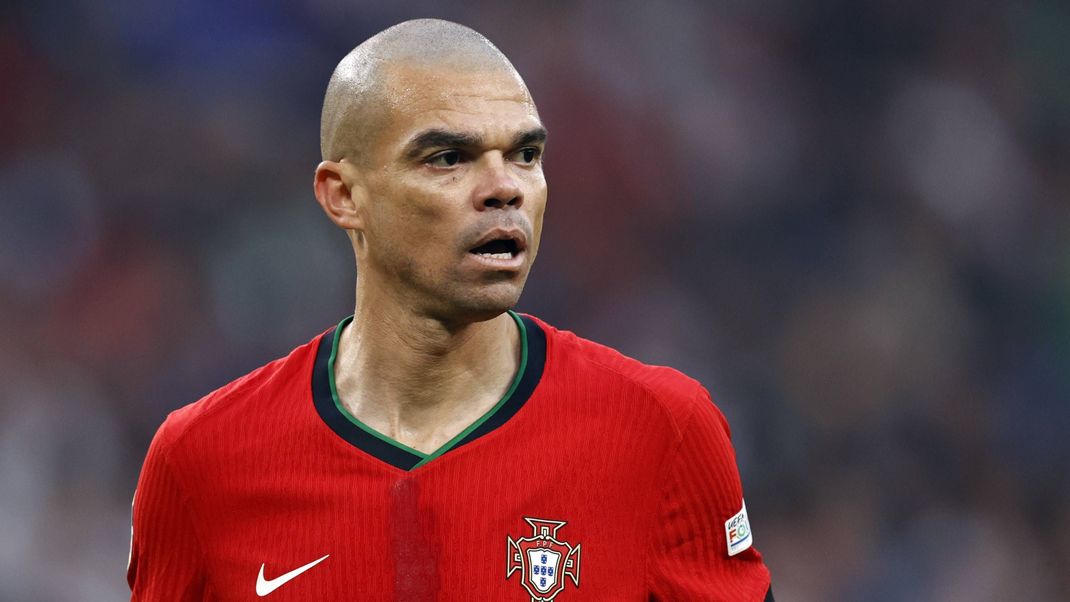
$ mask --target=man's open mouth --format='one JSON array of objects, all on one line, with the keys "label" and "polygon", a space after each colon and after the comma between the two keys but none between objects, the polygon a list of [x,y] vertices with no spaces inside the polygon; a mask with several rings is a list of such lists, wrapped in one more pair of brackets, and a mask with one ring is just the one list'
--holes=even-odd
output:
[{"label": "man's open mouth", "polygon": [[522,250],[520,245],[517,240],[510,238],[498,238],[473,248],[468,252],[488,258],[506,260],[515,257]]}]

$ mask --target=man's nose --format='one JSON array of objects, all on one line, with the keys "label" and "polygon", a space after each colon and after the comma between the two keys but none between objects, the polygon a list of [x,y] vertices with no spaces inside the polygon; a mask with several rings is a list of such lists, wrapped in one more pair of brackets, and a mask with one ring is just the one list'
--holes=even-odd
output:
[{"label": "man's nose", "polygon": [[474,199],[477,210],[496,209],[511,207],[519,208],[523,203],[522,192],[517,181],[510,172],[508,164],[500,153],[494,153],[484,158],[481,173],[482,177]]}]

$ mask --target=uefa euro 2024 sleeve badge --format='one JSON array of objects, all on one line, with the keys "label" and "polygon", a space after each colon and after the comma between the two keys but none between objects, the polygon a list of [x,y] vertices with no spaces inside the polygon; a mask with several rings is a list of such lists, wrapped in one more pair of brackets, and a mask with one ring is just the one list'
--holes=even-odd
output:
[{"label": "uefa euro 2024 sleeve badge", "polygon": [[570,578],[578,589],[580,574],[580,545],[573,545],[558,539],[557,532],[566,522],[523,517],[533,530],[533,536],[514,540],[511,536],[507,536],[507,551],[508,555],[506,579],[516,572],[521,573],[521,583],[530,595],[532,602],[551,602],[565,587],[566,577]]}]

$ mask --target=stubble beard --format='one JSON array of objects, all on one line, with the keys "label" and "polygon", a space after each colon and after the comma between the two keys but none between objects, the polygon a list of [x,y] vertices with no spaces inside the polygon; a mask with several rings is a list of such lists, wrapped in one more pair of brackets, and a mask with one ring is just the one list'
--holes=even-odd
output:
[{"label": "stubble beard", "polygon": [[414,259],[408,258],[398,268],[398,296],[401,303],[408,305],[413,312],[455,327],[493,319],[516,305],[522,293],[530,268],[530,264],[517,274],[508,276],[488,274],[473,282],[470,278],[461,278],[456,269],[440,275],[421,270]]},{"label": "stubble beard", "polygon": [[456,279],[446,279],[436,294],[438,319],[457,324],[479,322],[493,319],[516,305],[522,293],[527,276],[526,268],[522,273],[506,278],[498,276],[490,282],[469,283]]}]

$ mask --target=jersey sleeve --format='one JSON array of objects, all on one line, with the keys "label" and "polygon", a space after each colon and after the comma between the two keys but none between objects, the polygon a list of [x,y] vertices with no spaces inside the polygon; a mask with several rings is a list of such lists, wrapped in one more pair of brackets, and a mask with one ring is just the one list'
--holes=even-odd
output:
[{"label": "jersey sleeve", "polygon": [[189,499],[181,487],[169,463],[164,437],[166,422],[151,443],[134,496],[130,555],[127,578],[132,593],[131,602],[198,601],[206,599],[202,551],[196,535]]},{"label": "jersey sleeve", "polygon": [[744,504],[740,478],[726,420],[702,388],[698,405],[683,428],[682,439],[666,470],[666,478],[655,529],[649,575],[651,599],[665,602],[679,600],[704,601],[760,602],[772,600],[769,572],[755,546]]}]

